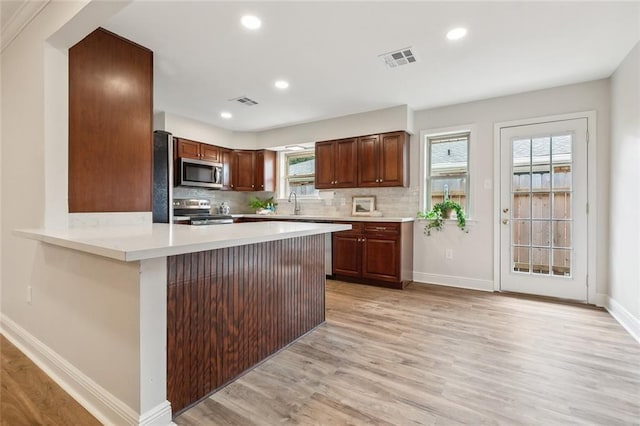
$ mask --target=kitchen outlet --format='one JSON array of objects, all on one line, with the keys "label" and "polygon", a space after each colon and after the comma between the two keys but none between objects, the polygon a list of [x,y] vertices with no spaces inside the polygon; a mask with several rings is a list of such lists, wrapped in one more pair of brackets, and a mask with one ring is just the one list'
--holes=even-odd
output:
[{"label": "kitchen outlet", "polygon": [[445,250],[445,255],[446,259],[452,260],[453,258],[453,250],[449,248]]},{"label": "kitchen outlet", "polygon": [[27,286],[27,290],[26,301],[29,305],[30,304],[32,303],[32,286]]}]

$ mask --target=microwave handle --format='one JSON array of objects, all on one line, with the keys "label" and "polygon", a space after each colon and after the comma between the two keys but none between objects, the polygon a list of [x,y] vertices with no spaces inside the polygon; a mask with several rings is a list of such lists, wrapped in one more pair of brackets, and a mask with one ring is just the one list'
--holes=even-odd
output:
[{"label": "microwave handle", "polygon": [[216,166],[215,165],[213,169],[214,173],[214,183],[223,183],[221,182],[222,178],[221,173],[221,168]]}]

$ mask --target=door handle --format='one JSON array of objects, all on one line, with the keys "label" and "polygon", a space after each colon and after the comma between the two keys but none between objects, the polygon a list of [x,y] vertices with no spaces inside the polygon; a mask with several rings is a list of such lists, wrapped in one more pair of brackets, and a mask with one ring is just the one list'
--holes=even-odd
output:
[{"label": "door handle", "polygon": [[506,225],[507,223],[508,225],[509,221],[508,219],[504,219],[503,218],[502,223]]}]

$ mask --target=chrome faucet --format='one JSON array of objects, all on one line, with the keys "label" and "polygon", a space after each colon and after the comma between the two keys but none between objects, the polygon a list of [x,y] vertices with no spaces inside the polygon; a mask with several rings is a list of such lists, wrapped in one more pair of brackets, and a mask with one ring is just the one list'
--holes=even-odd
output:
[{"label": "chrome faucet", "polygon": [[292,201],[292,197],[293,195],[294,209],[294,215],[300,215],[300,207],[297,201],[297,195],[294,191],[290,192],[288,199],[288,202],[291,203]]}]

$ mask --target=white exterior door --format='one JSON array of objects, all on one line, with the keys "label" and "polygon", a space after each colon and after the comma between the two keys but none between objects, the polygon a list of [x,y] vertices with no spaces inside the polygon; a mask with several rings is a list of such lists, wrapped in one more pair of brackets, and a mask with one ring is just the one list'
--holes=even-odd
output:
[{"label": "white exterior door", "polygon": [[500,169],[500,290],[586,301],[587,297],[587,118],[582,118],[535,124],[500,128]]}]

